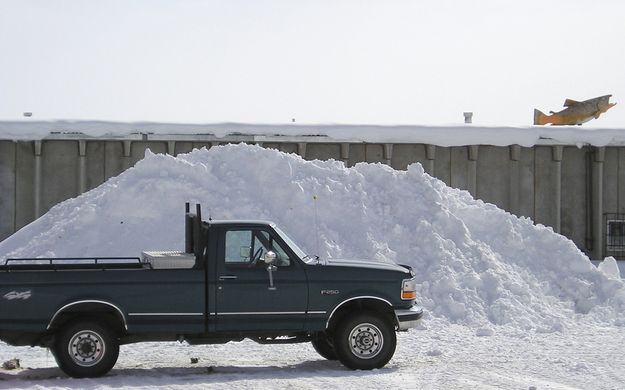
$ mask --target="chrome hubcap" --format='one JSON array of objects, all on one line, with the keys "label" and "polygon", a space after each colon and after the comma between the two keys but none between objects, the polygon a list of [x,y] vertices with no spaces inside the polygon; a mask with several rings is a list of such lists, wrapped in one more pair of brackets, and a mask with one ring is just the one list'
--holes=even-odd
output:
[{"label": "chrome hubcap", "polygon": [[105,345],[101,336],[96,332],[89,330],[82,330],[71,337],[68,347],[68,351],[70,356],[77,365],[84,367],[89,367],[98,364],[103,358],[105,351]]},{"label": "chrome hubcap", "polygon": [[379,328],[372,324],[368,323],[363,323],[353,328],[349,335],[349,343],[351,354],[363,359],[371,359],[379,354],[383,346],[383,336]]}]

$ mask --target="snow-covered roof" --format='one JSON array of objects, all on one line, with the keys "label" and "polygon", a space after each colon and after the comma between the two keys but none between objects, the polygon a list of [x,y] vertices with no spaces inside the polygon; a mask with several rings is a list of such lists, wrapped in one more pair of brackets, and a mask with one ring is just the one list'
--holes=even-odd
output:
[{"label": "snow-covered roof", "polygon": [[522,127],[489,127],[474,125],[426,126],[410,125],[395,125],[287,124],[245,124],[241,123],[191,124],[138,122],[134,123],[97,121],[0,121],[0,139],[17,140],[29,140],[65,138],[131,139],[135,138],[152,139],[177,138],[215,140],[245,136],[252,141],[261,142],[358,142],[385,143],[420,143],[440,146],[493,145],[497,146],[518,145],[528,147],[542,144],[610,146],[625,145],[625,129],[609,129],[575,126],[549,127],[540,126]]}]

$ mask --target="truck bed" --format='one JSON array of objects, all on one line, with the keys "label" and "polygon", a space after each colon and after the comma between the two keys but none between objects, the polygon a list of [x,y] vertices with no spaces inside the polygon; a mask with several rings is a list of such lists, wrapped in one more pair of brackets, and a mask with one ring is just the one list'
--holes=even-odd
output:
[{"label": "truck bed", "polygon": [[0,328],[5,332],[17,331],[39,333],[47,331],[56,313],[70,307],[105,303],[110,310],[122,319],[124,326],[130,333],[205,333],[206,294],[205,273],[203,269],[179,268],[152,268],[152,264],[143,262],[138,258],[114,258],[12,259],[0,267]]}]

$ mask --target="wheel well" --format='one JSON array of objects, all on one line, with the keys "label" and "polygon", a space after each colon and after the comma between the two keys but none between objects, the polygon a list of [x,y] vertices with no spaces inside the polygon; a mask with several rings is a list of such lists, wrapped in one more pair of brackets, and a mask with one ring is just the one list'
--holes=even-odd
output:
[{"label": "wheel well", "polygon": [[55,315],[47,328],[54,331],[65,326],[69,323],[78,320],[93,320],[101,323],[106,326],[116,335],[122,335],[125,331],[125,320],[119,309],[106,303],[94,302],[83,302],[70,305],[59,310]]},{"label": "wheel well", "polygon": [[332,332],[338,323],[340,323],[343,318],[351,313],[358,312],[368,311],[380,314],[384,318],[392,324],[397,326],[394,311],[391,305],[385,301],[374,298],[360,298],[352,300],[343,303],[332,313],[327,326],[328,331]]}]

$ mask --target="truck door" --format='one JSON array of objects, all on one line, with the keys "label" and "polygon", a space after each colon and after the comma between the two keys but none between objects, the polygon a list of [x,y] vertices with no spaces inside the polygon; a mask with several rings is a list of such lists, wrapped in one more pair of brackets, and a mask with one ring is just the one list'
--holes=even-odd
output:
[{"label": "truck door", "polygon": [[[224,228],[218,244],[216,282],[216,331],[292,330],[303,330],[307,307],[307,281],[304,269],[290,249],[269,227],[248,228]],[[270,287],[268,268],[262,258],[269,249],[278,255],[275,263],[276,269],[272,272],[274,288]]]}]

